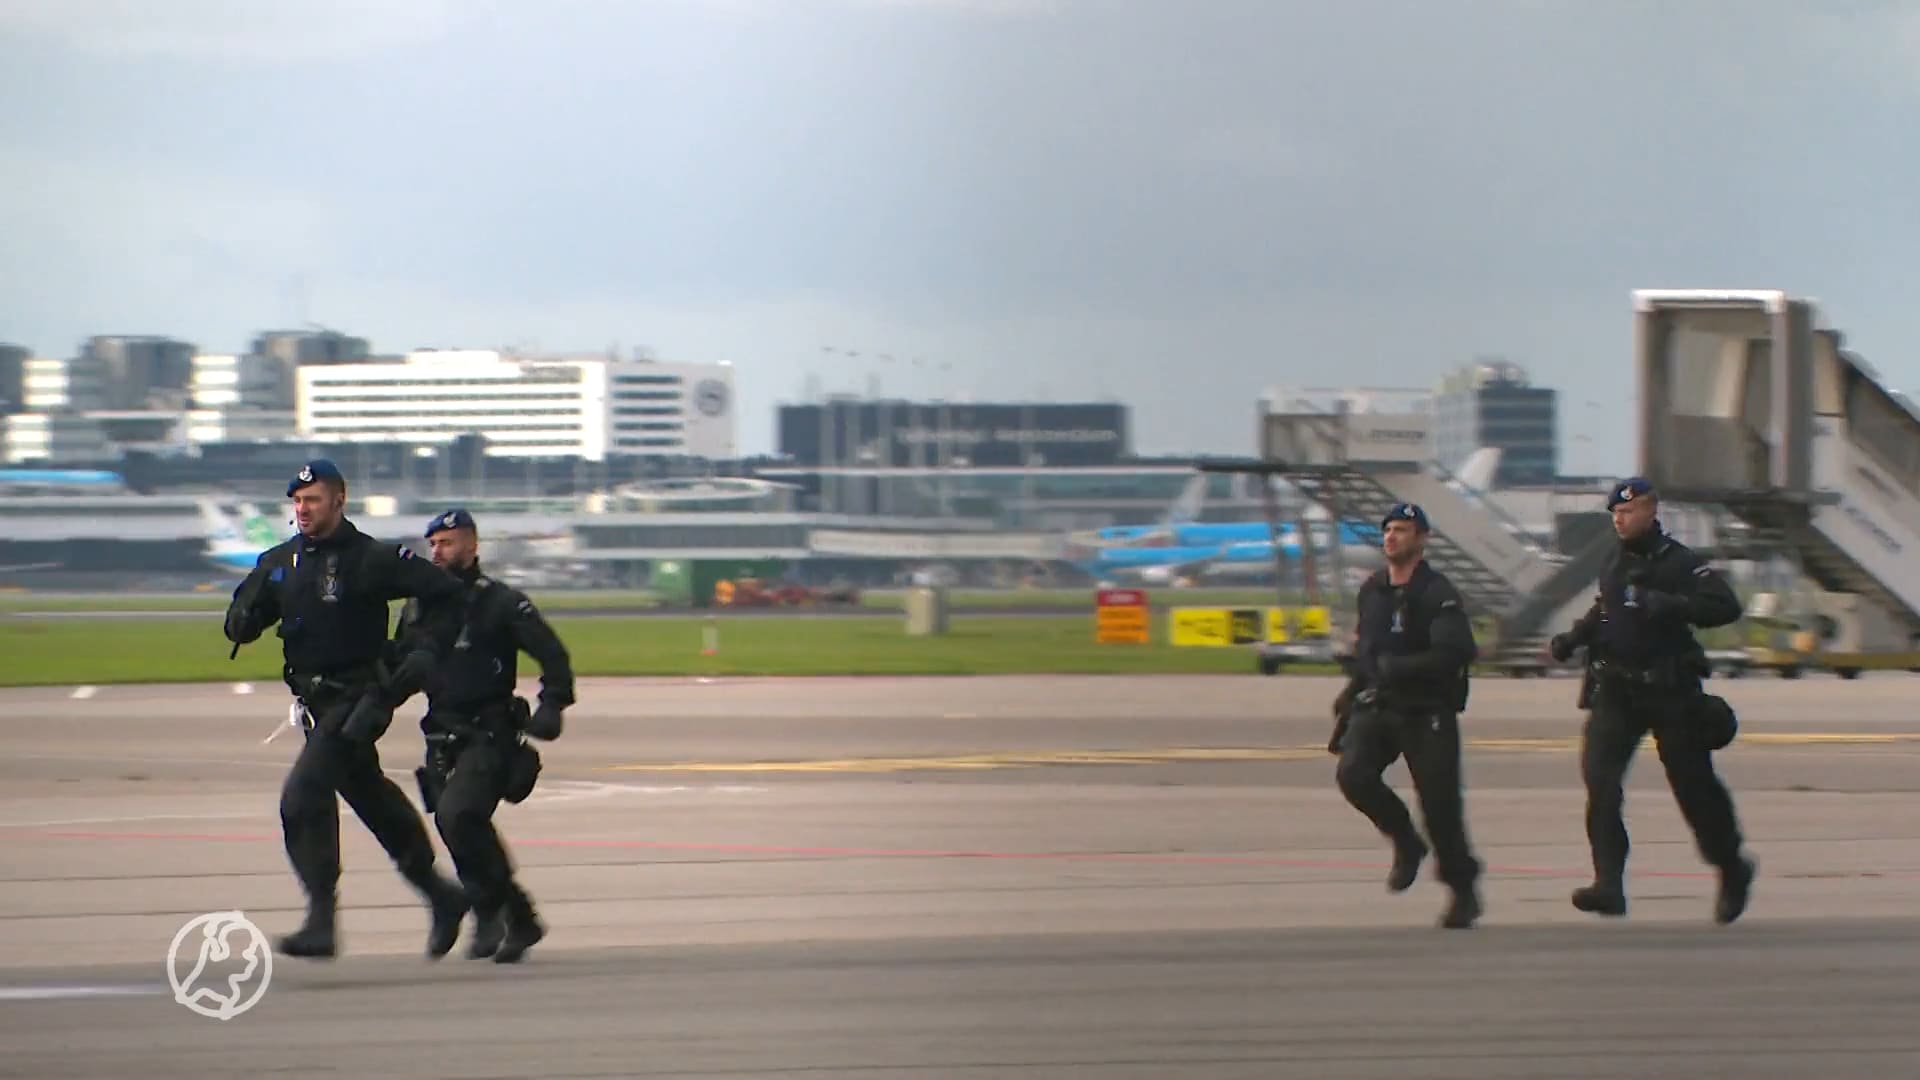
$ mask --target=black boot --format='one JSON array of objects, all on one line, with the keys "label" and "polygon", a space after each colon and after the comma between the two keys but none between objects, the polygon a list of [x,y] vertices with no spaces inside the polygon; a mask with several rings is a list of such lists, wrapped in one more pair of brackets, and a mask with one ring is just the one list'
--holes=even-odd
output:
[{"label": "black boot", "polygon": [[329,897],[323,900],[310,900],[307,919],[299,929],[280,938],[277,943],[277,950],[286,956],[320,959],[335,958],[337,946],[335,922],[336,906],[335,898]]},{"label": "black boot", "polygon": [[1623,916],[1627,913],[1627,900],[1622,885],[1616,881],[1596,881],[1595,883],[1575,890],[1570,898],[1573,906],[1580,911],[1614,917]]},{"label": "black boot", "polygon": [[402,869],[403,876],[419,891],[429,906],[431,922],[427,946],[427,957],[438,960],[450,952],[458,940],[463,920],[471,906],[465,891],[459,884],[438,874],[429,863]]},{"label": "black boot", "polygon": [[431,926],[428,939],[427,954],[432,959],[442,958],[452,950],[458,939],[463,921],[470,908],[470,904],[463,889],[452,881],[442,879],[428,898],[431,914]]},{"label": "black boot", "polygon": [[1714,917],[1717,924],[1726,925],[1738,919],[1747,906],[1753,881],[1757,871],[1752,859],[1741,857],[1731,864],[1721,869],[1720,882]]},{"label": "black boot", "polygon": [[1388,889],[1393,892],[1404,892],[1416,881],[1420,864],[1429,851],[1427,844],[1416,833],[1395,840],[1395,860],[1388,878]]},{"label": "black boot", "polygon": [[495,963],[515,963],[522,959],[526,951],[543,938],[546,931],[525,894],[519,894],[504,907],[501,920],[505,928],[504,936],[493,956]]},{"label": "black boot", "polygon": [[1450,905],[1441,918],[1440,924],[1443,928],[1454,929],[1467,929],[1473,926],[1482,913],[1482,907],[1477,888],[1470,884],[1464,887],[1457,887],[1452,890],[1452,899]]},{"label": "black boot", "polygon": [[499,909],[487,910],[475,908],[475,931],[468,950],[468,957],[475,959],[483,959],[494,955],[505,935],[506,926],[503,914]]}]

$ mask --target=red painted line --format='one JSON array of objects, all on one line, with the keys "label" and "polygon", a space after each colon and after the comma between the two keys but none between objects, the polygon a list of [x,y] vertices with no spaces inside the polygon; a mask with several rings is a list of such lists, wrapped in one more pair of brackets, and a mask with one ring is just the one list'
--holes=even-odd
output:
[{"label": "red painted line", "polygon": [[[1225,865],[1299,869],[1379,870],[1388,868],[1388,862],[1315,860],[1264,856],[1198,855],[1167,853],[1015,851],[702,843],[607,839],[514,839],[509,842],[516,847],[670,851],[824,858],[890,858],[1061,861],[1190,865]],[[278,834],[137,832],[56,830],[11,834],[51,839],[228,842],[282,842]],[[1489,866],[1486,872],[1532,876],[1586,878],[1591,872],[1583,869],[1539,867]],[[1670,871],[1636,870],[1635,877],[1693,879],[1714,878],[1713,871]]]}]

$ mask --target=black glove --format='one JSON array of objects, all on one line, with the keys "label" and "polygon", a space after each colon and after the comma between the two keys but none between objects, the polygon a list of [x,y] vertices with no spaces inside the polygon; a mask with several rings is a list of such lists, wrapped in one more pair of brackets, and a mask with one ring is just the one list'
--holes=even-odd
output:
[{"label": "black glove", "polygon": [[394,707],[385,703],[384,696],[375,690],[362,696],[358,701],[342,726],[341,734],[351,741],[369,744],[376,742],[385,733],[393,718]]},{"label": "black glove", "polygon": [[1393,682],[1397,677],[1405,674],[1404,658],[1394,654],[1383,653],[1374,658],[1373,671],[1378,682],[1382,684]]},{"label": "black glove", "polygon": [[1554,636],[1549,643],[1549,653],[1554,660],[1564,662],[1571,658],[1576,646],[1572,634],[1563,632]]},{"label": "black glove", "polygon": [[1639,601],[1650,619],[1669,619],[1683,615],[1688,607],[1685,597],[1672,593],[1653,590],[1642,590]]},{"label": "black glove", "polygon": [[543,702],[538,709],[533,712],[526,722],[524,730],[528,736],[545,741],[557,739],[561,735],[563,724],[561,707]]},{"label": "black glove", "polygon": [[259,621],[251,611],[234,611],[229,613],[225,621],[224,632],[227,639],[236,644],[248,644],[258,639],[263,628],[258,625]]}]

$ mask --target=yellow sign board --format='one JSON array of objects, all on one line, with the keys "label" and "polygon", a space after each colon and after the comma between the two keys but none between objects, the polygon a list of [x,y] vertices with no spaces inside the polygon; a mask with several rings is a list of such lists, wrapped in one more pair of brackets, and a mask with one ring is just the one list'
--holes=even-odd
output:
[{"label": "yellow sign board", "polygon": [[1228,646],[1261,643],[1280,644],[1295,640],[1325,639],[1331,634],[1331,611],[1326,606],[1308,606],[1296,608],[1272,607],[1263,609],[1176,607],[1168,613],[1168,641],[1175,646]]},{"label": "yellow sign board", "polygon": [[1331,614],[1329,608],[1322,606],[1272,607],[1266,609],[1267,643],[1281,644],[1297,639],[1303,641],[1328,638],[1331,631]]},{"label": "yellow sign board", "polygon": [[1252,644],[1261,641],[1264,629],[1263,611],[1253,608],[1183,608],[1173,608],[1168,615],[1168,638],[1171,644],[1178,646],[1226,646]]}]

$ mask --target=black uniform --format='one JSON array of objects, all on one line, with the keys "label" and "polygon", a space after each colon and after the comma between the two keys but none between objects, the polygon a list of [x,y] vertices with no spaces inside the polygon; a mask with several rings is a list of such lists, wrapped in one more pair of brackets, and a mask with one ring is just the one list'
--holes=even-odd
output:
[{"label": "black uniform", "polygon": [[[381,768],[375,744],[391,721],[393,709],[419,689],[421,679],[458,633],[462,584],[406,548],[377,542],[343,519],[334,533],[317,541],[300,535],[264,552],[236,591],[226,616],[226,636],[237,645],[254,641],[277,622],[285,660],[282,676],[304,709],[306,742],[284,781],[280,810],[287,853],[310,901],[306,924],[279,944],[290,955],[332,956],[340,867],[336,791],[371,830],[408,882],[425,897],[433,913],[428,952],[437,958],[452,948],[468,905],[459,886],[436,871],[434,850],[419,812]],[[387,671],[387,602],[404,597],[418,597],[431,613],[432,632],[415,635],[418,649]]]},{"label": "black uniform", "polygon": [[1328,749],[1339,756],[1337,780],[1345,798],[1393,842],[1396,855],[1388,886],[1398,892],[1410,887],[1428,850],[1406,807],[1382,779],[1385,769],[1404,753],[1437,858],[1440,879],[1453,890],[1454,900],[1442,923],[1450,927],[1468,927],[1478,915],[1477,883],[1482,867],[1472,853],[1464,821],[1459,714],[1465,704],[1469,668],[1479,655],[1470,622],[1456,588],[1422,559],[1405,586],[1394,586],[1384,568],[1366,580],[1359,593],[1357,639],[1350,681],[1335,703],[1336,728]]},{"label": "black uniform", "polygon": [[[418,772],[422,790],[475,912],[477,929],[469,954],[514,963],[545,934],[528,896],[514,880],[514,867],[491,820],[501,798],[517,803],[529,794],[539,768],[538,752],[521,740],[522,733],[549,740],[560,735],[562,710],[574,703],[574,682],[568,652],[529,598],[516,589],[482,575],[477,564],[454,572],[467,586],[467,619],[448,661],[427,681],[428,712],[420,723],[428,741],[426,762]],[[515,696],[518,652],[532,655],[543,671],[537,711]],[[418,631],[419,603],[406,604],[395,638],[405,641]]]},{"label": "black uniform", "polygon": [[[1576,648],[1588,648],[1588,666],[1579,704],[1591,710],[1584,729],[1581,768],[1587,794],[1586,824],[1595,873],[1594,884],[1575,891],[1572,902],[1583,911],[1614,915],[1626,913],[1624,873],[1630,845],[1623,818],[1623,780],[1642,738],[1651,730],[1670,786],[1705,861],[1721,870],[1721,892],[1715,918],[1724,923],[1737,918],[1745,904],[1754,866],[1741,855],[1742,839],[1731,795],[1715,772],[1711,752],[1731,737],[1730,712],[1703,691],[1700,680],[1711,670],[1692,629],[1730,625],[1742,616],[1740,601],[1726,581],[1689,548],[1663,533],[1656,521],[1650,533],[1622,544],[1600,578],[1598,596],[1587,613],[1551,642],[1552,655],[1565,661]],[[1615,504],[1622,492],[1649,493],[1643,481],[1630,481],[1615,490]]]}]

